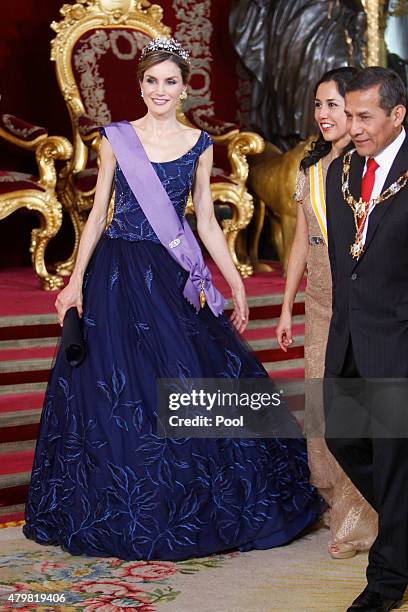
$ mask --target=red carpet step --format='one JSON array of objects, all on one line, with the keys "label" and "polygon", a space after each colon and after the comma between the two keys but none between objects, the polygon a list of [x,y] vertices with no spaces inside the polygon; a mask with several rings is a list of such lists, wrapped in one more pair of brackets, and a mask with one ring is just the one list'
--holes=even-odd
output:
[{"label": "red carpet step", "polygon": [[[1,300],[0,305],[0,317],[30,314],[46,314],[54,312],[54,304],[58,292],[48,292],[40,290],[38,280],[31,268],[8,268],[0,271]],[[244,279],[245,289],[249,297],[282,294],[284,290],[285,280],[282,275],[282,269],[279,263],[273,262],[273,272],[258,273],[250,278]],[[211,261],[207,261],[215,285],[226,297],[230,297],[231,293],[229,287],[215,266]],[[303,282],[301,288],[304,289],[305,283]]]},{"label": "red carpet step", "polygon": [[49,346],[27,346],[5,349],[1,349],[1,344],[0,347],[0,371],[4,371],[1,368],[4,367],[4,362],[11,361],[25,361],[38,358],[46,358],[50,359],[54,356],[55,350],[56,339],[52,338],[53,343]]},{"label": "red carpet step", "polygon": [[20,450],[16,450],[13,452],[0,452],[0,484],[2,481],[2,477],[5,475],[15,474],[26,472],[30,472],[31,470],[34,453],[34,447],[33,449],[24,451]]},{"label": "red carpet step", "polygon": [[10,394],[0,395],[0,413],[10,413],[15,414],[16,412],[34,409],[41,408],[44,396],[43,392],[35,392],[37,393],[14,394]]}]

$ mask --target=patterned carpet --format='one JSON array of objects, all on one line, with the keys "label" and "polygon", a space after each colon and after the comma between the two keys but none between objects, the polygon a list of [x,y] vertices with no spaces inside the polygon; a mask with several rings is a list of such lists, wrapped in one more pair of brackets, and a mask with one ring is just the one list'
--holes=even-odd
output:
[{"label": "patterned carpet", "polygon": [[[19,527],[0,530],[0,594],[2,611],[37,611],[48,612],[61,610],[68,612],[343,612],[365,585],[366,554],[360,554],[351,560],[333,561],[326,552],[328,532],[324,527],[311,532],[287,546],[266,551],[255,551],[243,554],[234,553],[178,563],[164,562],[126,562],[115,559],[94,559],[83,557],[72,557],[56,547],[43,547],[25,539]],[[66,598],[62,608],[56,603],[7,603],[10,594],[20,592],[52,597],[64,593]],[[408,598],[401,610],[408,611]]]}]

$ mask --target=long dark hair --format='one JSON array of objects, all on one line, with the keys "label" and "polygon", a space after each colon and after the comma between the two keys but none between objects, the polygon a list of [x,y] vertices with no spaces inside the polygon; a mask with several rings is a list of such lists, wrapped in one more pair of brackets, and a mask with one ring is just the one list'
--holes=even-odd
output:
[{"label": "long dark hair", "polygon": [[[357,72],[357,68],[347,67],[342,67],[326,72],[316,85],[315,90],[315,96],[320,85],[327,82],[334,81],[336,85],[339,93],[344,99],[347,86]],[[325,140],[322,134],[320,133],[318,138],[312,143],[310,148],[306,153],[300,164],[300,168],[305,172],[308,168],[312,166],[318,161],[330,153],[332,147],[332,143]]]}]

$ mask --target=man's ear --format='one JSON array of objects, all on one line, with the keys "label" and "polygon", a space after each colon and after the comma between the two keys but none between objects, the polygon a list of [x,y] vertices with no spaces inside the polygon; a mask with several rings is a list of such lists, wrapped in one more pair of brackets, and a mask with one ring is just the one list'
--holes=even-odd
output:
[{"label": "man's ear", "polygon": [[406,114],[406,108],[404,105],[400,104],[395,107],[392,111],[393,120],[396,127],[397,127],[403,124]]}]

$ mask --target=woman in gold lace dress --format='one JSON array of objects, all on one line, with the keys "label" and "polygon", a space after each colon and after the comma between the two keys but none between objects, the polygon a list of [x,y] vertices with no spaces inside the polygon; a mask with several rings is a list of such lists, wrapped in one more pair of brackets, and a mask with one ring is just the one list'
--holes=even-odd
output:
[{"label": "woman in gold lace dress", "polygon": [[[307,282],[305,306],[305,379],[323,378],[325,353],[331,314],[331,298],[332,286],[327,244],[325,193],[325,181],[329,164],[351,143],[347,132],[344,99],[346,85],[354,73],[354,69],[340,68],[326,73],[316,86],[315,95],[315,119],[321,133],[301,162],[297,180],[295,199],[299,202],[296,231],[289,261],[286,286],[281,316],[277,329],[278,342],[285,352],[292,341],[292,307],[301,280],[307,268]],[[319,490],[329,506],[328,519],[330,530],[329,551],[333,558],[346,558],[355,555],[357,551],[369,549],[377,534],[377,515],[347,477],[328,450],[323,437],[308,437],[308,455],[312,482]],[[313,413],[316,406],[313,396],[318,390],[308,385],[305,420],[315,428],[317,415]]]}]

